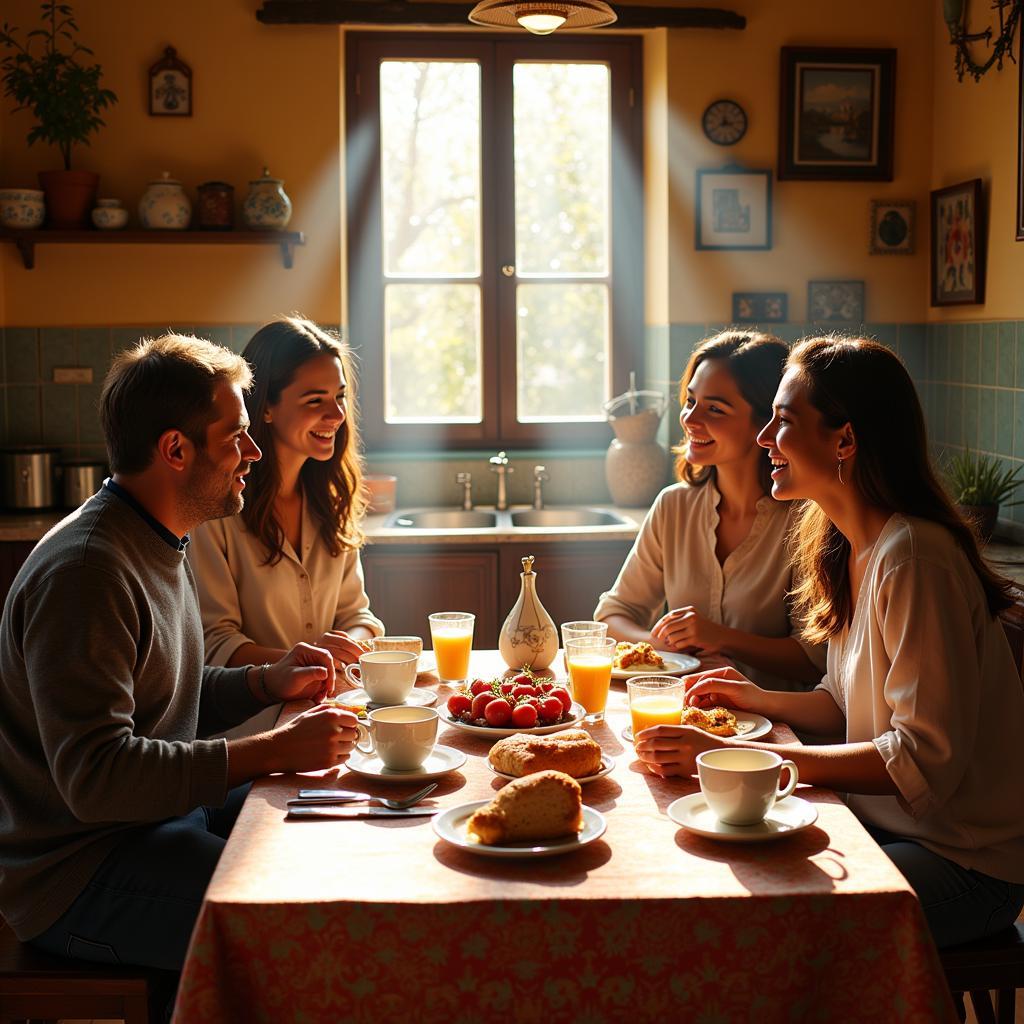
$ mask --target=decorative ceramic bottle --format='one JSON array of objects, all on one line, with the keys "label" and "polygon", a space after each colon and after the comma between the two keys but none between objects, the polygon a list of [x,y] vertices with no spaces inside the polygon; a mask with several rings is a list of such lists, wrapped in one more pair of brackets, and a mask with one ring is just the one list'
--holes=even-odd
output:
[{"label": "decorative ceramic bottle", "polygon": [[191,217],[191,203],[180,182],[171,178],[169,172],[163,172],[162,179],[150,182],[140,201],[138,210],[140,225],[146,229],[173,230],[184,230],[188,228]]},{"label": "decorative ceramic bottle", "polygon": [[282,180],[270,176],[268,168],[264,167],[262,178],[249,181],[250,189],[243,205],[243,216],[248,227],[261,230],[283,230],[290,220],[292,212],[292,203],[284,191]]},{"label": "decorative ceramic bottle", "polygon": [[667,482],[668,466],[666,451],[655,439],[665,406],[665,397],[658,391],[638,391],[631,387],[629,391],[605,404],[608,421],[616,435],[607,450],[605,463],[606,481],[613,500],[619,507],[648,507]]},{"label": "decorative ceramic bottle", "polygon": [[533,570],[534,555],[522,558],[521,591],[518,599],[502,626],[499,637],[499,650],[503,659],[510,668],[527,667],[535,671],[546,669],[555,658],[558,648],[558,638],[554,622],[542,605],[536,593],[536,574]]}]

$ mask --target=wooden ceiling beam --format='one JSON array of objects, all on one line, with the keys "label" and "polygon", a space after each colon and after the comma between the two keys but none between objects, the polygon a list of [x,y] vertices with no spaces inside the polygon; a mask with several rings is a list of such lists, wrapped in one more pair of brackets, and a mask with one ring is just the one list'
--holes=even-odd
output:
[{"label": "wooden ceiling beam", "polygon": [[[255,16],[264,24],[309,24],[466,26],[473,4],[437,2],[412,2],[407,0],[265,0]],[[686,28],[743,30],[747,19],[733,11],[702,7],[670,6],[637,6],[629,4],[615,4],[618,19],[613,28]]]}]

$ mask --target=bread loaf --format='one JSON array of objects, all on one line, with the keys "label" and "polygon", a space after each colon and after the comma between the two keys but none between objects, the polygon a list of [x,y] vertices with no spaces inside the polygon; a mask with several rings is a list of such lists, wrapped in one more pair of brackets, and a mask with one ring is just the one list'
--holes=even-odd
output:
[{"label": "bread loaf", "polygon": [[467,834],[484,845],[498,845],[515,842],[554,839],[577,834],[582,829],[581,790],[579,784],[564,773],[550,770],[537,773],[512,781],[496,794],[495,798],[472,814],[467,824]]},{"label": "bread loaf", "polygon": [[602,751],[600,746],[585,730],[573,729],[550,735],[515,734],[502,739],[491,748],[489,755],[490,762],[497,771],[518,777],[549,769],[563,772],[574,778],[583,778],[597,773],[601,768]]}]

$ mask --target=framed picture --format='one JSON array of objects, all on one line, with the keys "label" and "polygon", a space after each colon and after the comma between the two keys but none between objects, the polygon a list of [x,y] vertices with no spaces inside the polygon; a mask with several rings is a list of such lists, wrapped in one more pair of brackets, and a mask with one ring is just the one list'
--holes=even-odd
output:
[{"label": "framed picture", "polygon": [[829,180],[893,180],[895,49],[866,49],[783,47],[781,52],[780,129],[778,179]]},{"label": "framed picture", "polygon": [[193,111],[192,72],[188,65],[177,58],[176,50],[172,47],[166,47],[162,58],[149,68],[149,115],[154,116],[191,116]]},{"label": "framed picture", "polygon": [[981,304],[984,300],[985,262],[985,241],[981,178],[972,180],[931,192],[931,305]]},{"label": "framed picture", "polygon": [[732,322],[737,323],[765,323],[786,322],[788,313],[788,298],[786,293],[778,292],[739,292],[732,295]]},{"label": "framed picture", "polygon": [[859,280],[822,280],[808,282],[808,297],[807,318],[808,322],[854,324],[864,323],[865,283]]},{"label": "framed picture", "polygon": [[765,250],[771,248],[771,172],[767,170],[747,170],[737,167],[727,167],[720,170],[698,170],[696,197],[696,249],[701,250]]},{"label": "framed picture", "polygon": [[914,251],[914,236],[916,203],[912,200],[871,200],[869,252],[875,254],[911,255]]}]

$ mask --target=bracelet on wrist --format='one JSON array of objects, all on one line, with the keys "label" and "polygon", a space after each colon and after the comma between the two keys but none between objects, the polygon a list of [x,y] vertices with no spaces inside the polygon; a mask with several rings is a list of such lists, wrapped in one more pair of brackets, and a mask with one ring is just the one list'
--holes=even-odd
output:
[{"label": "bracelet on wrist", "polygon": [[270,704],[279,703],[278,699],[270,693],[266,685],[266,673],[269,667],[269,662],[258,666],[259,671],[258,682],[259,690],[262,695]]}]

